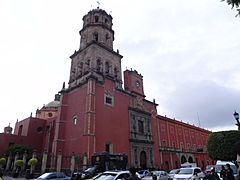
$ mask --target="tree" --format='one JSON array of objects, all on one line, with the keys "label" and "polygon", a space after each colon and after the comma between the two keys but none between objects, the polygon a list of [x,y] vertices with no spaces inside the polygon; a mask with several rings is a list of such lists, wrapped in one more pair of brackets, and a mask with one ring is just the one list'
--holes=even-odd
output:
[{"label": "tree", "polygon": [[21,169],[22,168],[24,164],[23,160],[16,160],[15,165]]},{"label": "tree", "polygon": [[12,154],[16,154],[18,152],[20,154],[24,154],[25,152],[29,154],[31,154],[33,152],[32,148],[22,145],[15,144],[17,145],[10,146],[7,151],[7,154],[12,153]]},{"label": "tree", "polygon": [[207,150],[210,157],[215,160],[220,160],[231,161],[236,159],[236,152],[234,144],[239,141],[240,133],[240,131],[236,131],[232,130],[233,131],[224,131],[214,132],[210,134],[208,139]]},{"label": "tree", "polygon": [[35,158],[33,158],[28,161],[28,165],[32,166],[31,167],[31,172],[30,173],[32,174],[35,167],[38,162],[39,161]]},{"label": "tree", "polygon": [[[226,1],[228,5],[231,5],[233,10],[234,7],[237,8],[240,6],[240,0],[223,0],[221,1]],[[237,9],[238,13],[236,16],[240,16],[240,9]]]}]

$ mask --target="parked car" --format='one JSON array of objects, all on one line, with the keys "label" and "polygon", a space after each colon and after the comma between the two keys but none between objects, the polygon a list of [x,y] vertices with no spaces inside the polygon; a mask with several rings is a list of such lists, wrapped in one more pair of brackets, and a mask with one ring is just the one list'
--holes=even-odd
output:
[{"label": "parked car", "polygon": [[169,178],[168,173],[165,171],[152,171],[151,174],[148,175],[142,178],[142,180],[152,180],[152,176],[154,175],[157,176],[157,180],[168,180]]},{"label": "parked car", "polygon": [[179,173],[174,175],[173,180],[181,180],[185,179],[192,180],[199,180],[204,178],[205,176],[204,171],[203,173],[199,167],[190,167],[188,168],[180,168],[180,169]]},{"label": "parked car", "polygon": [[62,172],[47,172],[49,173],[45,173],[38,177],[37,180],[50,180],[48,179],[55,180],[71,180],[71,177],[67,176]]},{"label": "parked car", "polygon": [[231,168],[233,171],[233,173],[235,180],[238,180],[239,175],[238,174],[237,168],[235,164],[229,161],[219,161],[219,159],[216,163],[215,168],[215,170],[218,174],[220,178],[220,172],[222,168],[222,164],[225,168],[226,170],[226,164],[229,164]]},{"label": "parked car", "polygon": [[175,169],[171,170],[168,174],[169,178],[169,180],[173,180],[174,175],[179,173],[180,169]]},{"label": "parked car", "polygon": [[[125,179],[129,177],[130,176],[130,172],[128,171],[106,171],[94,177],[93,180],[114,180]],[[137,175],[140,179],[140,176],[137,172]]]},{"label": "parked car", "polygon": [[138,171],[138,173],[140,176],[142,178],[146,176],[150,176],[151,175],[150,171],[146,170],[142,170]]}]

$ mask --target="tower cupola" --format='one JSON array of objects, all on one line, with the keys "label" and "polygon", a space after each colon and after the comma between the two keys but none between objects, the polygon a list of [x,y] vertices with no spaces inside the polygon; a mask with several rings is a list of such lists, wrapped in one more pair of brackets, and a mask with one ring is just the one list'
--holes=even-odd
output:
[{"label": "tower cupola", "polygon": [[108,14],[103,10],[98,8],[90,11],[83,18],[83,27],[81,31],[80,32],[81,38],[80,45],[80,49],[84,48],[93,41],[95,41],[105,46],[106,46],[112,50],[113,48],[114,32],[112,29],[112,16]]},{"label": "tower cupola", "polygon": [[80,46],[79,50],[75,51],[70,57],[72,59],[71,64],[69,83],[69,88],[73,89],[87,82],[89,78],[93,78],[97,80],[98,83],[103,83],[106,78],[114,81],[116,88],[122,89],[122,81],[121,60],[123,56],[119,54],[119,51],[113,51],[114,32],[112,28],[112,16],[106,13],[106,11],[99,8],[89,11],[83,18],[83,26],[80,32]]}]

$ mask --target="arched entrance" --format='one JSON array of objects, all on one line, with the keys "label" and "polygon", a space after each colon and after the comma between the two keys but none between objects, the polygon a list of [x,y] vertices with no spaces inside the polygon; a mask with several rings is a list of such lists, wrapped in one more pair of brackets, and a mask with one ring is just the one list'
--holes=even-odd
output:
[{"label": "arched entrance", "polygon": [[187,162],[186,158],[183,154],[181,157],[181,164],[185,163],[186,162]]},{"label": "arched entrance", "polygon": [[147,159],[146,152],[145,151],[141,151],[140,156],[140,166],[142,169],[146,169],[147,167]]},{"label": "arched entrance", "polygon": [[189,156],[188,161],[189,163],[193,163],[193,160],[192,156]]}]

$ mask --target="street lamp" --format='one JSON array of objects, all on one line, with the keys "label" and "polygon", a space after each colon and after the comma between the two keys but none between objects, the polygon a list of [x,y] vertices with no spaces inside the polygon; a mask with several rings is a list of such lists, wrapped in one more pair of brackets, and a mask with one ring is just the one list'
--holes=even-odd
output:
[{"label": "street lamp", "polygon": [[235,111],[233,115],[237,122],[236,125],[238,126],[238,130],[240,130],[240,125],[239,118],[239,114]]}]

